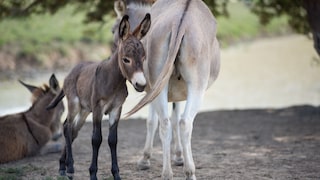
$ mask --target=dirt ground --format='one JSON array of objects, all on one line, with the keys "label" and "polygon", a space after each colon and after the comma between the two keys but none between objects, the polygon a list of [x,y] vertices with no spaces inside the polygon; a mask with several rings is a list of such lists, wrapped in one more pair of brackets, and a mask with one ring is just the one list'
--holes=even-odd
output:
[{"label": "dirt ground", "polygon": [[[267,179],[320,179],[320,106],[296,106],[282,109],[260,109],[217,111],[199,113],[195,120],[192,142],[193,154],[196,166],[196,174],[198,179]],[[120,174],[123,179],[145,180],[152,179],[160,179],[162,164],[162,156],[161,145],[158,134],[155,139],[154,152],[151,161],[151,169],[144,171],[137,170],[136,162],[142,154],[146,132],[145,119],[131,119],[121,121],[119,125],[118,151]],[[0,168],[30,166],[33,170],[25,172],[22,179],[58,179],[58,164],[59,154],[48,154],[35,156],[11,163],[0,165]],[[91,137],[92,123],[88,122],[83,127],[73,145],[75,166],[75,180],[89,179],[88,169],[91,161]],[[100,149],[98,179],[110,179],[111,175],[110,168],[111,161],[107,141],[108,128],[105,120],[103,126],[104,139]],[[185,179],[181,167],[173,166],[174,179]]]}]

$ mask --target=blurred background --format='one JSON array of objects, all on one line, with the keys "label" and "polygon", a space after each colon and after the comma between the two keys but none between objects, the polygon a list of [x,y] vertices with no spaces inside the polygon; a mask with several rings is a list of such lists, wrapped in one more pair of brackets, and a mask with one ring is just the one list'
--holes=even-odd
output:
[{"label": "blurred background", "polygon": [[[320,19],[320,3],[315,0],[296,0],[292,1],[274,0],[265,1],[261,0],[204,0],[216,17],[218,24],[218,36],[221,46],[221,71],[217,80],[208,90],[200,111],[208,111],[222,109],[277,108],[304,104],[320,106],[320,60],[316,50],[320,42],[320,27],[313,22]],[[30,105],[30,93],[16,81],[20,79],[28,83],[36,85],[47,83],[51,74],[55,73],[62,86],[65,76],[75,64],[87,60],[100,61],[109,57],[111,50],[112,34],[111,29],[116,17],[113,11],[113,1],[97,0],[93,1],[73,0],[69,1],[37,0],[20,1],[16,0],[5,0],[0,2],[0,115],[26,110]],[[143,95],[143,93],[136,93],[129,84],[130,89],[129,96],[124,106],[123,112],[128,112]],[[147,117],[147,109],[143,108],[135,117]],[[148,0],[140,0],[139,3],[153,3]]]}]

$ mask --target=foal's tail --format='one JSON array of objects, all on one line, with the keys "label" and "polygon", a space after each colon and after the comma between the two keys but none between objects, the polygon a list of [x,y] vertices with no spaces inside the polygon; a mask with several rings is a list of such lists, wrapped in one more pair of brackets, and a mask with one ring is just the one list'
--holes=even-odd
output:
[{"label": "foal's tail", "polygon": [[61,90],[59,94],[54,98],[46,108],[48,110],[49,110],[56,107],[59,102],[63,99],[65,95],[63,90]]}]

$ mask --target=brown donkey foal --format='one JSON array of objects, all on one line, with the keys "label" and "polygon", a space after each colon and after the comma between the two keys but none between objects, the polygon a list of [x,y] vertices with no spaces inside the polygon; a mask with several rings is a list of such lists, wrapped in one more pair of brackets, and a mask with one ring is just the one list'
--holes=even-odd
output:
[{"label": "brown donkey foal", "polygon": [[32,105],[27,111],[15,114],[7,115],[0,118],[0,163],[5,163],[7,162],[21,159],[25,157],[34,155],[40,152],[40,151],[58,130],[59,126],[61,123],[60,119],[64,109],[63,102],[57,103],[57,107],[51,110],[46,110],[46,105],[52,101],[60,89],[58,82],[54,75],[52,75],[49,81],[50,87],[46,85],[42,87],[37,87],[20,82],[22,84],[32,93]]},{"label": "brown donkey foal", "polygon": [[85,120],[89,113],[93,112],[93,123],[92,146],[93,152],[91,165],[89,169],[90,173],[90,179],[93,180],[97,179],[96,174],[98,169],[97,165],[98,153],[102,140],[101,129],[101,121],[104,114],[109,114],[109,132],[108,143],[111,151],[112,165],[111,171],[115,180],[120,179],[116,150],[117,142],[117,128],[119,119],[121,114],[122,106],[128,94],[126,80],[130,82],[138,92],[143,92],[146,82],[143,71],[143,62],[145,58],[145,51],[140,39],[144,37],[148,31],[151,23],[150,14],[146,14],[139,26],[131,34],[127,14],[122,19],[118,28],[120,37],[118,43],[118,47],[116,51],[109,60],[105,60],[99,63],[87,62],[79,64],[73,68],[69,75],[65,79],[63,89],[53,102],[46,108],[51,108],[65,96],[67,97],[68,105],[68,113],[67,118],[64,124],[64,133],[66,145],[64,150],[60,159],[60,166],[59,171],[62,176],[67,175],[71,179],[74,173],[74,165],[72,153],[72,143],[77,136],[78,132],[84,124]]}]

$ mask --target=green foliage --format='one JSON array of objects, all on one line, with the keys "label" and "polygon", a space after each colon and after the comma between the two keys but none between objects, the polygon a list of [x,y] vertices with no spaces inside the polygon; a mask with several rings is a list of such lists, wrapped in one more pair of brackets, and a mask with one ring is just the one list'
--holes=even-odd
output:
[{"label": "green foliage", "polygon": [[284,15],[286,15],[288,18],[289,25],[295,30],[300,33],[305,33],[310,32],[310,27],[307,20],[307,15],[306,11],[304,7],[303,0],[253,0],[251,6],[253,14],[254,12],[259,18],[261,23],[263,24],[267,24],[274,18]]},{"label": "green foliage", "polygon": [[[71,6],[66,6],[57,13],[53,15],[47,13],[42,15],[32,15],[28,18],[18,19],[6,19],[0,22],[0,47],[9,43],[14,44],[19,46],[21,55],[34,55],[34,52],[41,52],[45,53],[51,51],[57,51],[61,54],[67,55],[68,47],[73,46],[77,42],[82,41],[87,43],[94,42],[107,44],[112,40],[111,27],[114,22],[114,18],[110,16],[105,17],[106,21],[106,24],[98,23],[83,24],[83,20],[85,19],[85,13]],[[262,34],[277,34],[287,30],[287,18],[283,16],[283,17],[275,19],[266,26],[261,25],[258,18],[242,3],[238,2],[239,3],[230,3],[225,11],[230,12],[229,16],[218,16],[218,36],[224,45],[243,39],[253,38]]]},{"label": "green foliage", "polygon": [[47,14],[45,13],[55,14],[59,10],[63,8],[68,5],[72,5],[76,7],[81,10],[86,10],[87,12],[86,16],[86,20],[91,22],[96,21],[104,21],[104,16],[113,9],[113,1],[97,0],[92,1],[78,0],[58,0],[60,1],[52,0],[3,0],[0,4],[0,20],[9,17],[20,17],[18,18],[29,16],[33,14]]},{"label": "green foliage", "polygon": [[18,42],[22,44],[29,41],[33,41],[33,45],[37,46],[37,44],[49,43],[53,41],[63,41],[71,43],[79,40],[92,40],[104,42],[111,38],[111,33],[110,29],[114,21],[110,16],[106,17],[107,23],[103,24],[99,23],[92,23],[89,25],[83,25],[83,21],[85,17],[83,13],[74,13],[76,9],[70,6],[67,6],[58,13],[54,15],[51,15],[47,13],[40,16],[38,15],[33,15],[28,18],[14,19],[7,19],[3,20],[0,24],[0,32],[1,36],[0,41],[0,46],[7,42]]},{"label": "green foliage", "polygon": [[242,40],[255,38],[260,36],[280,34],[283,34],[290,31],[287,20],[287,16],[283,16],[273,19],[269,24],[265,25],[260,24],[258,17],[254,15],[244,3],[236,2],[238,3],[229,3],[228,8],[227,6],[227,11],[230,12],[228,17],[222,16],[217,17],[218,27],[218,38],[223,46],[225,46],[232,42],[236,42]]},{"label": "green foliage", "polygon": [[[93,0],[89,1],[83,0],[58,0],[60,1],[52,0],[4,0],[0,2],[0,20],[10,17],[23,17],[30,16],[33,14],[44,14],[48,13],[53,14],[69,5],[75,6],[77,10],[85,12],[85,15],[82,21],[89,22],[108,22],[108,16],[106,15],[114,14],[113,7],[114,0]],[[264,24],[271,22],[271,19],[284,15],[288,16],[289,24],[298,32],[309,32],[309,25],[306,20],[306,12],[304,8],[304,0],[240,0],[251,6],[252,11],[258,16],[261,23]],[[229,0],[203,0],[215,15],[216,16],[225,15],[223,16],[228,16],[230,12],[226,10],[229,3],[230,4]],[[126,0],[127,2],[131,1],[150,2],[154,0]]]},{"label": "green foliage", "polygon": [[10,54],[16,54],[17,58],[22,57],[30,57],[38,62],[38,64],[41,64],[48,59],[44,54],[48,54],[51,52],[57,52],[64,57],[67,56],[70,48],[76,47],[79,42],[99,44],[108,44],[112,38],[111,28],[115,20],[110,16],[105,17],[106,23],[96,23],[84,24],[85,14],[80,10],[72,6],[66,6],[57,13],[53,15],[47,13],[40,15],[33,14],[29,17],[16,19],[11,18],[5,19],[0,22],[0,47],[9,46]]}]

